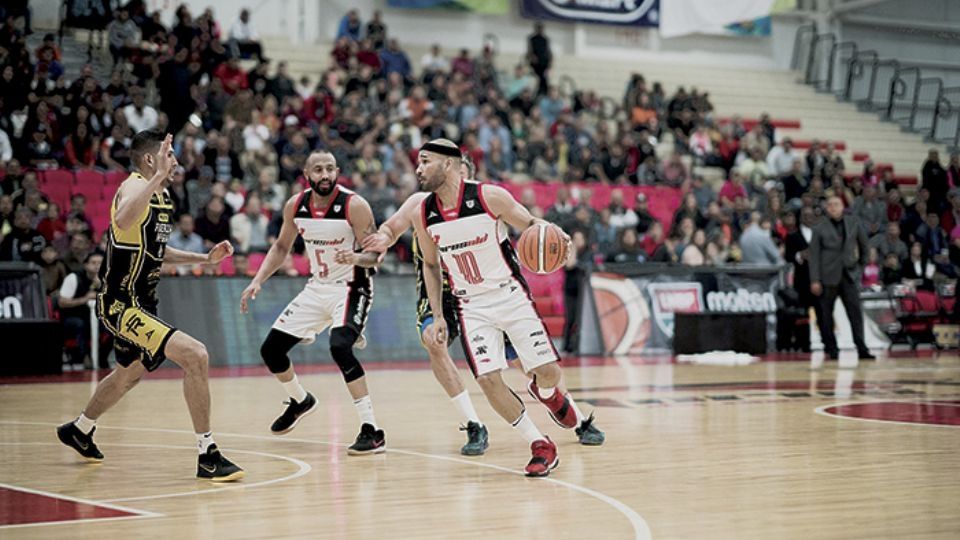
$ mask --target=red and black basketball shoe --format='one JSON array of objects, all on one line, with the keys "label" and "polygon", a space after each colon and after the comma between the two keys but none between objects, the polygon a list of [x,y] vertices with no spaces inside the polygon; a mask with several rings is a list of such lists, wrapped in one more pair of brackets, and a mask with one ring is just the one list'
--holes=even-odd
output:
[{"label": "red and black basketball shoe", "polygon": [[578,423],[575,411],[568,397],[555,389],[554,394],[549,398],[543,398],[540,394],[539,389],[534,380],[531,380],[528,385],[528,390],[529,394],[547,407],[551,418],[560,426],[566,429],[574,428]]},{"label": "red and black basketball shoe", "polygon": [[525,468],[525,474],[529,477],[544,477],[549,475],[550,471],[556,468],[559,464],[559,460],[556,445],[547,437],[544,439],[536,440],[531,445],[532,458]]}]

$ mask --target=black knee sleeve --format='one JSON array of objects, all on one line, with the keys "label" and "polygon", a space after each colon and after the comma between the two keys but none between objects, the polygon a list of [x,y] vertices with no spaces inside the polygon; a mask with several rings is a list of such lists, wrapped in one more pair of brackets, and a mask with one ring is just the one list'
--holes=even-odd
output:
[{"label": "black knee sleeve", "polygon": [[341,371],[346,382],[349,383],[364,376],[365,372],[353,352],[353,346],[359,336],[356,331],[345,327],[341,327],[330,330],[330,348],[331,354]]},{"label": "black knee sleeve", "polygon": [[288,356],[288,352],[302,340],[297,337],[275,329],[271,329],[263,343],[260,350],[261,356],[271,373],[277,374],[285,371],[290,368],[291,363]]}]

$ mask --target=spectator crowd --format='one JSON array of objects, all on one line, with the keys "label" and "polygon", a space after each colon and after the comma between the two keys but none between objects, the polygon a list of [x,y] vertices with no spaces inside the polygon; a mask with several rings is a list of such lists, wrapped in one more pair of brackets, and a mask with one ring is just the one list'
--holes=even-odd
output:
[{"label": "spectator crowd", "polygon": [[[559,183],[556,200],[542,209],[529,189],[519,199],[531,212],[561,225],[574,239],[578,254],[570,273],[598,263],[779,264],[785,261],[787,238],[822,217],[825,198],[838,195],[871,239],[871,267],[864,274],[864,285],[890,284],[908,277],[927,287],[942,279],[955,279],[960,265],[960,164],[955,153],[945,165],[934,150],[926,159],[914,201],[907,204],[889,170],[878,170],[867,160],[861,172],[852,173],[831,144],[815,142],[803,153],[786,137],[778,137],[772,119],[719,121],[707,92],[695,88],[668,90],[636,73],[628,79],[621,102],[602,100],[588,88],[565,93],[549,78],[553,55],[542,25],[535,26],[524,62],[502,70],[494,49],[445,51],[438,43],[419,59],[411,60],[378,11],[365,23],[356,9],[342,17],[330,55],[330,67],[314,78],[292,78],[285,63],[268,59],[247,9],[224,31],[210,8],[197,15],[181,4],[170,27],[136,0],[117,10],[107,28],[110,77],[97,78],[92,64],[71,73],[52,34],[31,48],[12,14],[3,21],[0,36],[0,261],[23,260],[41,265],[47,290],[65,311],[76,307],[69,299],[97,285],[86,264],[104,238],[93,227],[85,195],[73,195],[68,208],[61,208],[42,191],[40,177],[48,169],[123,171],[130,168],[129,145],[135,132],[155,127],[172,133],[180,167],[170,188],[179,224],[169,243],[180,249],[201,252],[222,240],[231,240],[237,249],[233,272],[249,273],[248,254],[265,252],[278,234],[284,200],[303,189],[300,174],[309,152],[320,147],[333,153],[342,171],[341,182],[367,198],[379,223],[418,188],[414,172],[417,149],[429,138],[454,139],[476,164],[478,180],[516,184]],[[665,186],[683,194],[671,221],[654,219],[646,191],[626,190],[626,186]],[[694,173],[704,166],[723,172],[721,184]],[[593,205],[593,192],[610,189],[609,204]],[[409,259],[408,244],[401,242],[394,253],[399,260]],[[201,270],[175,267],[168,272],[187,273]],[[294,261],[284,271],[297,274]]]}]

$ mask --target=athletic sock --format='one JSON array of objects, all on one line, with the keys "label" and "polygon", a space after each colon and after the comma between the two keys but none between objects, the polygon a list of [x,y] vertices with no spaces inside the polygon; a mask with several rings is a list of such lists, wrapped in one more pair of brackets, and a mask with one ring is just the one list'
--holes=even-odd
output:
[{"label": "athletic sock", "polygon": [[96,420],[88,418],[82,412],[74,422],[77,428],[85,434],[89,435],[92,430],[95,426]]},{"label": "athletic sock", "polygon": [[198,449],[200,454],[205,454],[211,445],[215,444],[212,436],[212,432],[208,432],[204,433],[195,433],[198,443]]},{"label": "athletic sock", "polygon": [[478,416],[468,392],[465,390],[450,399],[467,422],[474,422],[482,426],[483,425]]},{"label": "athletic sock", "polygon": [[357,410],[359,416],[362,423],[370,424],[377,428],[372,402],[369,395],[368,395],[354,401],[354,404]]},{"label": "athletic sock", "polygon": [[565,395],[573,409],[576,415],[577,420],[578,424],[582,423],[586,418],[581,411],[572,397],[568,392],[566,395]]},{"label": "athletic sock", "polygon": [[553,387],[548,388],[544,387],[539,387],[539,392],[540,396],[544,399],[549,399],[553,396],[555,392],[555,388]]},{"label": "athletic sock", "polygon": [[532,443],[538,440],[545,440],[544,436],[533,422],[528,416],[525,410],[524,410],[518,419],[512,423],[513,427],[518,430],[528,443]]},{"label": "athletic sock", "polygon": [[298,380],[297,376],[295,374],[290,381],[281,383],[284,389],[292,399],[301,404],[307,397],[307,393]]}]

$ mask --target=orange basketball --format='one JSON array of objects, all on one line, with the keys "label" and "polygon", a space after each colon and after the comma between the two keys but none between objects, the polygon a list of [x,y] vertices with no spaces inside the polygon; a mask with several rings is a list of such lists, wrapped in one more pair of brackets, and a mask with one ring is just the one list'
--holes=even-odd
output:
[{"label": "orange basketball", "polygon": [[549,274],[562,267],[566,261],[568,252],[567,244],[559,228],[551,224],[538,224],[526,229],[518,241],[517,250],[521,264],[530,271],[540,274]]}]

